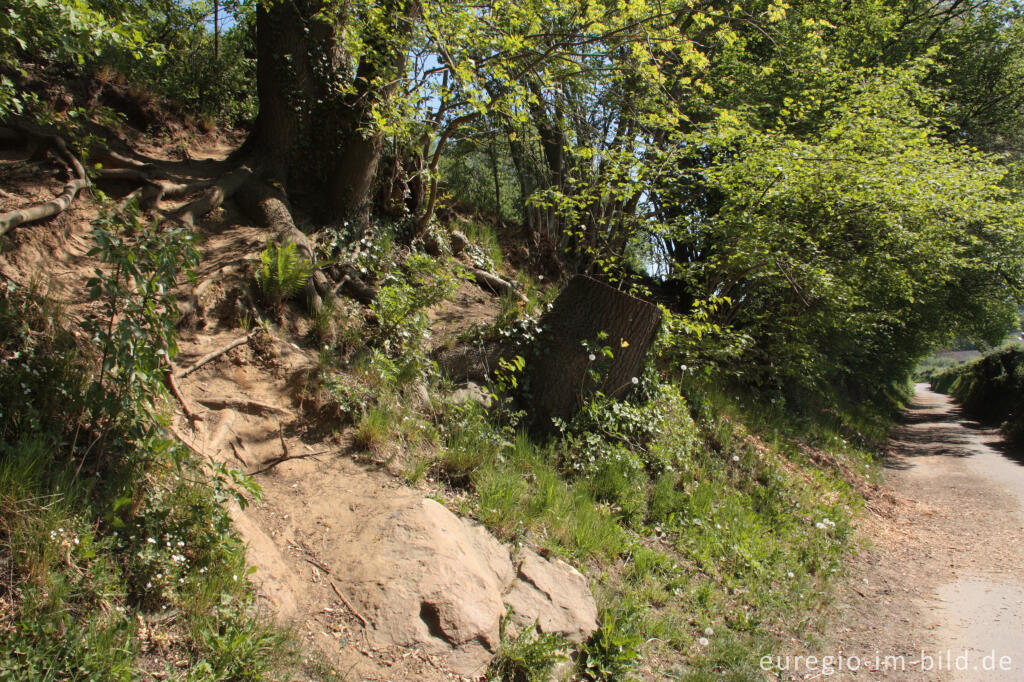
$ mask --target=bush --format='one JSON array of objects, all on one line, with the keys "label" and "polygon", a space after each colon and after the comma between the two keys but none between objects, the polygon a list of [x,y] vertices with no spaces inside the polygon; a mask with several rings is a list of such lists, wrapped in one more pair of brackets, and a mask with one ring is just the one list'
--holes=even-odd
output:
[{"label": "bush", "polygon": [[932,380],[932,388],[937,391],[951,394],[961,402],[966,413],[985,423],[1001,425],[1006,436],[1019,441],[1024,434],[1024,344],[1011,344],[993,351],[960,367],[946,370],[935,375]]},{"label": "bush", "polygon": [[[66,317],[42,287],[20,288],[8,282],[0,290],[0,567],[6,589],[0,593],[0,678],[130,680],[142,676],[140,652],[148,636],[166,641],[168,667],[178,660],[185,668],[174,673],[192,678],[249,680],[262,678],[279,665],[281,634],[257,617],[255,596],[246,579],[244,546],[233,532],[224,503],[235,494],[233,484],[247,480],[220,467],[213,471],[165,433],[164,357],[174,354],[173,300],[166,294],[177,280],[179,266],[195,263],[189,239],[178,231],[141,225],[130,215],[107,214],[96,223],[96,252],[108,265],[88,286],[104,315],[87,326],[88,337],[61,326]],[[127,218],[132,238],[122,237],[116,229]]]}]

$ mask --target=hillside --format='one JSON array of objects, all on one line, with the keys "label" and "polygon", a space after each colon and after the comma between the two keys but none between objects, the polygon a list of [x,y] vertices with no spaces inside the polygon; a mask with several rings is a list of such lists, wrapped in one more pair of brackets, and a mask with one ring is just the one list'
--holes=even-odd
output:
[{"label": "hillside", "polygon": [[[768,429],[765,420],[710,394],[696,421],[679,393],[645,375],[644,395],[624,403],[596,401],[564,437],[536,444],[514,428],[516,416],[503,407],[489,413],[477,404],[493,401],[477,382],[454,384],[428,362],[433,349],[516,332],[549,294],[534,288],[526,305],[451,276],[461,266],[455,258],[432,270],[429,287],[443,286],[444,296],[403,312],[386,330],[381,307],[363,308],[339,298],[326,314],[311,319],[286,301],[284,311],[264,306],[255,277],[268,235],[228,204],[197,224],[195,277],[177,274],[171,293],[186,311],[177,323],[172,392],[157,384],[155,412],[133,419],[168,419],[165,434],[192,452],[191,476],[234,470],[248,475],[245,510],[227,504],[234,530],[248,546],[249,579],[259,597],[252,611],[295,629],[295,644],[322,669],[355,679],[445,679],[482,674],[494,652],[506,652],[515,665],[538,666],[566,644],[540,639],[532,654],[528,641],[499,638],[498,625],[506,604],[518,607],[512,622],[575,639],[568,649],[600,676],[631,671],[658,680],[668,672],[750,665],[741,654],[756,641],[774,641],[810,613],[841,563],[853,514],[873,488],[861,482],[868,459],[833,435],[816,445],[773,428],[770,442],[746,428]],[[6,364],[5,387],[46,359],[26,352],[37,336],[82,338],[90,320],[123,321],[120,302],[113,317],[83,284],[98,270],[109,284],[114,264],[93,251],[97,215],[132,221],[113,202],[82,197],[60,218],[11,231],[0,259],[6,290],[6,357],[26,353],[27,365]],[[187,621],[159,617],[191,598],[168,584],[156,593],[151,579],[106,606],[132,614],[122,645],[135,652],[123,664],[161,678],[159,658],[194,670],[203,656]],[[180,161],[158,146],[148,149],[153,166],[190,182],[203,179],[225,147],[201,137]],[[55,580],[69,570],[90,571],[73,557],[23,573],[13,568],[5,621],[17,629],[29,603],[23,580]],[[49,191],[39,179],[15,180],[30,164],[14,148],[6,161],[10,206]],[[78,517],[46,519],[62,527],[85,524],[97,546],[123,526],[79,510]],[[23,433],[21,397],[4,407],[8,438]],[[62,312],[22,332],[15,321],[40,308]],[[135,231],[112,237],[132,252],[139,238],[160,239],[137,222]],[[30,499],[9,499],[8,524],[33,514]],[[624,469],[593,469],[592,448],[622,459]],[[154,558],[149,573],[173,575],[173,554]],[[155,490],[133,501],[134,514],[151,516]],[[88,490],[107,464],[92,461],[80,474]],[[63,494],[57,458],[46,466],[53,493]],[[374,254],[394,261],[392,278],[409,277],[398,261],[418,254]],[[510,596],[544,580],[558,580],[547,592]],[[92,671],[89,661],[66,653],[68,670]],[[423,343],[387,348],[404,334],[423,334]],[[436,604],[440,625],[411,604]],[[471,244],[468,250],[500,254],[497,244]],[[831,531],[809,532],[820,518],[836,524]],[[522,561],[548,577],[526,577]],[[128,548],[109,547],[113,562]],[[506,265],[502,276],[526,277]]]},{"label": "hillside", "polygon": [[880,485],[888,431],[911,395],[909,378],[920,359],[950,339],[993,344],[1015,323],[1024,279],[1024,199],[1019,187],[1022,39],[1015,7],[927,5],[616,3],[289,2],[263,3],[36,0],[0,13],[0,678],[21,679],[747,680],[764,678],[763,655],[807,649],[835,617],[828,606],[860,544],[918,508]]}]

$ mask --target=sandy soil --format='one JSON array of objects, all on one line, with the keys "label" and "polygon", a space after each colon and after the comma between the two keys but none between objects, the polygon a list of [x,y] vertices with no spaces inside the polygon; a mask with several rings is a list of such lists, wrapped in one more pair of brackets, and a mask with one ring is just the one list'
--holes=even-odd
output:
[{"label": "sandy soil", "polygon": [[849,583],[839,594],[824,640],[808,650],[816,661],[780,661],[789,670],[774,672],[782,679],[930,680],[979,681],[1024,679],[1024,546],[1019,541],[1024,530],[1024,459],[1006,447],[997,434],[965,419],[950,399],[920,384],[903,424],[893,435],[886,463],[886,482],[894,497],[881,507],[873,507],[861,530],[874,542],[854,560]]}]

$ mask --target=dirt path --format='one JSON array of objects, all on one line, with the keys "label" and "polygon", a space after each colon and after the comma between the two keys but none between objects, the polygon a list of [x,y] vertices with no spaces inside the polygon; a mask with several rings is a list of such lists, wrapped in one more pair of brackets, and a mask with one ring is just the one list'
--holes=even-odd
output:
[{"label": "dirt path", "polygon": [[903,425],[894,433],[886,466],[886,483],[896,497],[886,509],[870,514],[863,530],[874,542],[856,560],[849,586],[840,594],[828,636],[816,649],[817,662],[790,660],[783,679],[942,680],[971,681],[1024,680],[1024,500],[1024,459],[1008,450],[997,434],[964,419],[950,399],[919,384]]}]

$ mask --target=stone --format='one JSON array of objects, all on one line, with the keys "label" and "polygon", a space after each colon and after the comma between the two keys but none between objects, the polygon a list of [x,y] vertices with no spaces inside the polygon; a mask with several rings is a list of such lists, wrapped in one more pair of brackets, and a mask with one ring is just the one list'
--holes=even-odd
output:
[{"label": "stone", "polygon": [[525,547],[519,553],[516,579],[505,598],[505,603],[514,610],[513,623],[520,627],[528,627],[536,622],[539,632],[558,634],[577,644],[582,643],[598,628],[598,611],[585,577],[573,567],[558,559],[546,559]]},{"label": "stone", "polygon": [[492,400],[491,394],[478,383],[472,381],[468,381],[452,393],[452,401],[456,404],[461,404],[469,402],[475,402],[486,408],[491,406]]},{"label": "stone", "polygon": [[450,236],[451,249],[453,254],[459,254],[468,246],[468,239],[464,234],[457,230],[452,230]]}]

